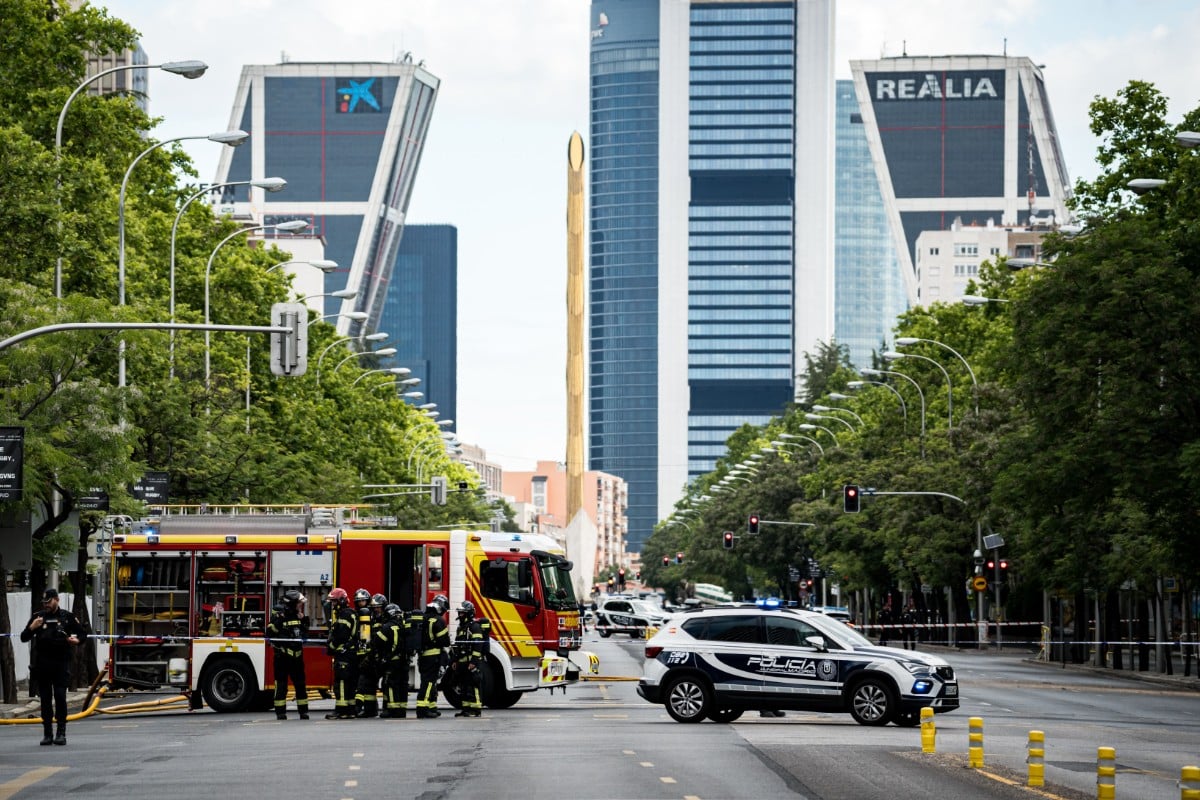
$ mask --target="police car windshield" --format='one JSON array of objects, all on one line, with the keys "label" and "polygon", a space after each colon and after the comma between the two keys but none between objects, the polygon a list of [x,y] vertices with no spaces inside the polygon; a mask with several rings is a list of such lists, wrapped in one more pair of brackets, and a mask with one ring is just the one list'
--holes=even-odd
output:
[{"label": "police car windshield", "polygon": [[570,570],[561,568],[565,560],[553,556],[537,554],[538,563],[546,594],[545,601],[548,608],[559,610],[574,609],[578,607],[578,602],[573,589]]},{"label": "police car windshield", "polygon": [[823,634],[842,645],[849,647],[857,647],[872,646],[874,644],[844,622],[833,617],[822,614],[813,614],[805,616],[805,621],[817,629]]}]

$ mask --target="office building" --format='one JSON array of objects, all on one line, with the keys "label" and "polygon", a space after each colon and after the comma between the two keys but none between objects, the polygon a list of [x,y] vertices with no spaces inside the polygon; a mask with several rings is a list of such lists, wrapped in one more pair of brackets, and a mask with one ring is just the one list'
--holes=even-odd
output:
[{"label": "office building", "polygon": [[856,93],[910,304],[923,304],[934,299],[920,296],[915,251],[916,240],[923,230],[947,230],[956,217],[968,225],[984,225],[989,218],[1002,227],[1027,227],[1068,223],[1069,182],[1041,70],[1030,59],[1022,57],[965,56],[905,57],[850,62]]},{"label": "office building", "polygon": [[228,127],[248,131],[252,137],[239,148],[225,148],[219,162],[215,183],[248,180],[252,177],[282,176],[289,182],[285,190],[274,194],[243,186],[227,189],[221,204],[234,206],[235,215],[271,223],[297,218],[310,221],[310,233],[323,237],[326,244],[325,258],[336,261],[340,267],[324,277],[325,293],[348,289],[358,292],[351,300],[326,299],[325,315],[359,311],[369,314],[365,323],[336,318],[339,335],[378,331],[411,196],[440,81],[406,55],[403,63],[357,62],[252,65],[243,67]]},{"label": "office building", "polygon": [[[416,404],[434,402],[442,420],[457,420],[457,229],[451,225],[433,225],[406,225],[400,242],[377,329],[390,333],[390,339],[380,346],[397,348],[397,355],[380,360],[380,367],[401,366],[411,370],[410,376],[422,382],[413,388],[425,396],[415,400]],[[453,424],[446,429],[454,430]]]},{"label": "office building", "polygon": [[852,80],[838,80],[836,86],[835,249],[835,336],[837,343],[848,348],[852,364],[859,368],[872,366],[872,353],[886,350],[898,316],[907,309],[907,295],[884,208],[882,193],[872,160]]},{"label": "office building", "polygon": [[726,451],[726,438],[743,423],[763,424],[793,401],[797,360],[833,335],[833,12],[831,0],[756,1],[596,0],[591,5],[589,466],[626,479],[629,493],[629,549],[637,552],[658,521],[667,516],[691,479],[710,470]]}]

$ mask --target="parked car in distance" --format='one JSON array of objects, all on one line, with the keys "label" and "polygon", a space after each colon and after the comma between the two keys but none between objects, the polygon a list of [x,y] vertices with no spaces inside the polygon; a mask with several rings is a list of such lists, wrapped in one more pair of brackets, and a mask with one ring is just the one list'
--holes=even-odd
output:
[{"label": "parked car in distance", "polygon": [[636,691],[649,702],[663,704],[671,718],[684,723],[704,721],[733,722],[746,710],[784,710],[846,712],[862,725],[879,726],[891,722],[905,727],[918,725],[924,706],[940,714],[959,708],[959,687],[953,668],[941,657],[919,651],[877,646],[834,616],[806,610],[772,607],[741,606],[698,609],[677,614],[646,643],[643,676]]},{"label": "parked car in distance", "polygon": [[647,630],[661,627],[671,615],[657,606],[644,600],[620,596],[608,596],[601,599],[597,606],[595,626],[601,637],[606,638],[615,633],[625,633],[632,637],[643,637]]}]

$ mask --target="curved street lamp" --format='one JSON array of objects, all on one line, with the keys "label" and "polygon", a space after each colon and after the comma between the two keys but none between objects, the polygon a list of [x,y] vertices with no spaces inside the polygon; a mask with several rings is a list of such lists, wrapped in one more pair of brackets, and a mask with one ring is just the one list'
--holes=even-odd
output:
[{"label": "curved street lamp", "polygon": [[[171,232],[170,241],[169,294],[169,313],[172,324],[176,321],[175,311],[176,305],[176,243],[178,227],[185,212],[193,201],[218,189],[234,186],[245,185],[264,189],[268,192],[277,192],[286,187],[287,181],[279,176],[245,181],[234,181],[211,185],[196,191],[187,197],[182,204],[174,219]],[[169,338],[169,376],[174,379],[174,364],[175,332],[172,328]]]},{"label": "curved street lamp", "polygon": [[901,406],[903,422],[905,433],[907,429],[907,412],[906,403],[903,397],[896,388],[883,381],[851,381],[846,385],[853,390],[858,390],[869,384],[883,387],[896,396]]},{"label": "curved street lamp", "polygon": [[804,414],[805,419],[812,421],[827,420],[831,420],[836,421],[844,425],[853,433],[857,430],[852,424],[845,420],[835,416],[829,415],[823,415],[809,412]]},{"label": "curved street lamp", "polygon": [[[56,128],[55,148],[57,205],[60,210],[62,206],[61,185],[61,161],[63,130],[66,114],[77,95],[90,84],[107,75],[120,71],[136,69],[150,69],[157,68],[190,79],[201,77],[208,69],[208,65],[199,60],[186,60],[178,62],[167,62],[155,65],[119,65],[101,71],[88,77],[73,90],[61,109]],[[56,298],[62,299],[62,259],[61,250],[56,263],[55,278],[55,286]],[[58,224],[58,236],[60,249],[61,245],[62,220],[60,214]]]},{"label": "curved street lamp", "polygon": [[289,265],[308,265],[318,269],[327,275],[338,267],[338,263],[336,261],[321,259],[311,259],[309,260],[289,260],[269,267],[266,271],[268,273]]},{"label": "curved street lamp", "polygon": [[897,346],[907,346],[922,342],[936,345],[943,348],[953,354],[963,365],[966,369],[972,381],[975,404],[974,409],[977,416],[978,414],[978,385],[975,373],[968,362],[957,350],[942,342],[930,339],[914,337],[901,337],[896,340]]},{"label": "curved street lamp", "polygon": [[895,351],[886,351],[882,355],[885,360],[889,361],[893,361],[905,358],[911,358],[925,361],[932,364],[941,371],[947,384],[948,398],[948,429],[952,431],[952,386],[950,377],[944,367],[937,361],[926,356]]},{"label": "curved street lamp", "polygon": [[380,369],[375,369],[366,371],[352,382],[351,387],[355,386],[364,378],[369,375],[387,372],[396,375],[401,375],[408,374],[408,370],[405,368],[384,368]]},{"label": "curved street lamp", "polygon": [[962,295],[959,300],[964,304],[970,306],[976,306],[985,305],[989,303],[1009,303],[1009,299],[998,298],[994,298],[972,295]]},{"label": "curved street lamp", "polygon": [[828,428],[822,426],[809,423],[804,423],[799,425],[799,429],[808,431],[819,430],[824,432],[831,436],[836,447],[840,447],[840,443],[833,431]]},{"label": "curved street lamp", "polygon": [[[822,456],[825,454],[824,449],[817,440],[807,436],[782,433],[780,437],[786,437],[790,439],[798,439],[805,440],[815,445]],[[801,449],[805,449],[804,445],[796,444],[792,442],[782,441],[772,441],[772,445],[776,447],[784,447]]]},{"label": "curved street lamp", "polygon": [[914,379],[907,375],[898,371],[882,370],[871,368],[862,368],[859,373],[865,377],[875,377],[887,375],[897,376],[909,382],[917,391],[920,399],[921,418],[921,428],[920,443],[922,458],[925,457],[924,441],[926,430],[926,407],[924,394],[920,386]]},{"label": "curved street lamp", "polygon": [[[328,345],[322,351],[317,361],[317,365],[318,383],[320,371],[322,361],[326,354],[334,347],[340,344],[356,339],[357,337],[347,335],[337,337]],[[389,334],[385,332],[377,332],[362,338],[366,341],[375,342],[384,341],[389,338]]]},{"label": "curved street lamp", "polygon": [[[861,416],[849,409],[841,407],[834,407],[814,404],[812,407],[814,411],[825,412],[829,412],[838,411],[849,414],[856,419],[860,426],[866,424]],[[839,396],[830,395],[830,399],[850,399],[845,395],[837,395]]]},{"label": "curved street lamp", "polygon": [[[210,285],[211,269],[217,254],[224,245],[236,237],[256,231],[272,229],[284,232],[297,232],[305,229],[309,226],[306,220],[291,220],[280,223],[254,226],[240,229],[228,235],[213,249],[206,264],[204,285],[205,293],[205,301],[204,308],[206,325],[211,324]],[[205,331],[205,385],[206,391],[210,390],[211,368],[211,331]]]}]

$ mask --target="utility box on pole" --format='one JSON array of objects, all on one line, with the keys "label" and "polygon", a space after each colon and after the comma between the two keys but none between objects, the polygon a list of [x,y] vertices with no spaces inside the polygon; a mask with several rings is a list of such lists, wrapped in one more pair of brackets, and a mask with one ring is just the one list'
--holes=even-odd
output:
[{"label": "utility box on pole", "polygon": [[271,312],[271,326],[289,328],[289,333],[271,333],[271,369],[273,374],[293,377],[303,375],[307,367],[307,338],[308,308],[302,303],[274,303]]}]

